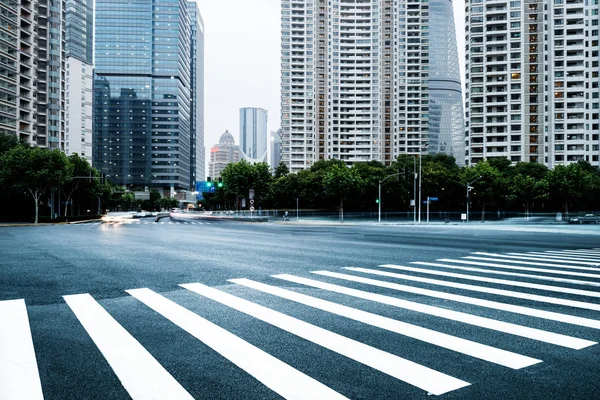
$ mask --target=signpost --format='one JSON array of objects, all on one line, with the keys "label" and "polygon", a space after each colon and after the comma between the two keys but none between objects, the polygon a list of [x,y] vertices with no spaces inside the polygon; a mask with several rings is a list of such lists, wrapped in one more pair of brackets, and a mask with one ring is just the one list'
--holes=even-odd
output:
[{"label": "signpost", "polygon": [[438,197],[432,197],[428,196],[427,199],[428,200],[424,202],[427,206],[427,223],[429,223],[429,206],[431,201],[437,201],[439,200]]}]

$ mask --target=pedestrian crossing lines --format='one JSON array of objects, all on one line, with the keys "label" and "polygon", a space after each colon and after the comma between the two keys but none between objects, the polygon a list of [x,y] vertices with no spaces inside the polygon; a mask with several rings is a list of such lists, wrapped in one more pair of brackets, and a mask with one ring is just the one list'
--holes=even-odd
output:
[{"label": "pedestrian crossing lines", "polygon": [[210,225],[212,222],[202,221],[174,221],[170,220],[166,221],[163,220],[159,221],[144,221],[124,219],[124,220],[106,222],[102,223],[110,225],[114,224],[129,225]]},{"label": "pedestrian crossing lines", "polygon": [[[600,275],[578,267],[590,268],[600,257],[600,249],[577,251],[497,254],[477,252],[457,259],[445,258],[433,262],[415,261],[412,266],[385,264],[368,268],[346,267],[339,270],[319,270],[298,274],[278,274],[259,280],[244,278],[228,279],[232,287],[214,288],[198,282],[179,284],[180,291],[196,300],[207,299],[215,307],[252,318],[270,328],[286,332],[297,338],[336,354],[396,380],[398,387],[413,387],[430,394],[439,395],[481,383],[488,374],[466,376],[461,368],[451,369],[442,360],[420,359],[418,354],[402,346],[390,351],[314,323],[312,315],[318,311],[333,316],[340,326],[346,321],[412,340],[446,355],[451,352],[466,364],[473,359],[490,366],[517,372],[546,362],[557,363],[565,356],[555,357],[555,351],[584,352],[597,345],[600,333],[600,289],[591,283],[600,283]],[[266,351],[268,337],[249,343],[242,334],[230,332],[200,312],[195,312],[149,288],[125,290],[126,294],[191,336],[283,398],[308,399],[344,399],[351,395],[311,376],[311,370],[302,369]],[[192,399],[195,393],[176,379],[167,368],[111,315],[110,308],[106,308],[90,294],[64,295],[64,301],[133,399],[163,398]],[[41,399],[44,380],[39,376],[25,300],[0,301],[0,399]],[[482,335],[468,337],[463,329],[449,330],[450,325],[468,327]],[[505,279],[495,278],[497,272],[526,271]],[[294,316],[280,311],[278,305],[297,310],[302,307],[303,312]],[[564,279],[544,284],[534,283],[540,278],[555,276]],[[498,332],[498,341],[486,342],[486,332]],[[424,316],[409,321],[405,311]],[[201,379],[202,370],[188,371]],[[266,300],[268,307],[256,301],[257,297]],[[426,320],[436,322],[431,326],[422,326]],[[461,266],[460,273],[450,272]],[[353,380],[347,375],[339,379]]]}]

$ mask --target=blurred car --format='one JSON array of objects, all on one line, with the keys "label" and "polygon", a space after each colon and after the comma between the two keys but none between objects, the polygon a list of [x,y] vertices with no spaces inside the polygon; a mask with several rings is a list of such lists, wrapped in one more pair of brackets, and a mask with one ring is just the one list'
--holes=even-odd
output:
[{"label": "blurred car", "polygon": [[569,220],[569,223],[574,224],[578,224],[591,223],[596,224],[600,223],[600,216],[597,216],[593,214],[584,214],[586,215],[574,217]]}]

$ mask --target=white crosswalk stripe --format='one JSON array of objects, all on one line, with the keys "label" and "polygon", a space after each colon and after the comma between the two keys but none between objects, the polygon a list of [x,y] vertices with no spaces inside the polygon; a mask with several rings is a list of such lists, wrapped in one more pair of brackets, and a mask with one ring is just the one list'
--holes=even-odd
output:
[{"label": "white crosswalk stripe", "polygon": [[0,400],[19,400],[23,399],[34,400],[43,399],[42,389],[29,323],[25,301],[21,299],[0,301]]},{"label": "white crosswalk stripe", "polygon": [[[474,357],[514,369],[518,369],[542,362],[540,360],[499,349],[472,341],[439,332],[360,310],[287,290],[246,279],[232,279],[231,282],[268,293],[319,309],[323,310],[390,331]],[[417,303],[406,302],[408,308],[412,306],[418,310]],[[454,315],[449,310],[448,315]],[[430,310],[430,314],[436,311]],[[440,312],[437,316],[443,316]],[[428,305],[422,308],[427,309]],[[592,341],[589,345],[594,344]]]},{"label": "white crosswalk stripe", "polygon": [[[591,271],[600,271],[600,268],[586,267],[581,266],[581,264],[586,265],[597,265],[594,263],[588,263],[575,261],[571,262],[569,260],[549,259],[525,257],[510,255],[516,253],[509,253],[509,255],[496,255],[488,253],[481,253],[475,252],[474,254],[484,254],[492,256],[492,258],[488,257],[466,256],[465,259],[496,261],[500,261],[506,263],[516,263],[524,265],[544,266],[553,267],[558,267],[570,269],[575,269]],[[528,260],[535,260],[538,262],[528,261]],[[577,264],[575,265],[569,265],[571,264]]]},{"label": "white crosswalk stripe", "polygon": [[75,314],[98,348],[109,363],[132,399],[194,399],[136,339],[132,336],[115,320],[88,294],[62,296]]},{"label": "white crosswalk stripe", "polygon": [[435,395],[440,395],[469,385],[469,383],[400,357],[300,320],[229,294],[198,283],[180,285],[189,290],[216,301],[282,329],[380,371]]},{"label": "white crosswalk stripe", "polygon": [[[551,269],[527,267],[501,264],[485,262],[471,261],[472,260],[497,261],[504,262],[515,262],[511,260],[500,260],[492,258],[478,257],[467,256],[460,260],[450,259],[439,259],[436,261],[458,263],[472,265],[487,266],[497,268],[510,269],[523,271],[540,272],[560,275],[564,275],[593,278],[600,278],[600,274],[585,273],[572,271],[568,271],[557,269]],[[555,265],[555,267],[566,268],[577,268],[570,266],[559,266]]]},{"label": "white crosswalk stripe", "polygon": [[126,290],[131,295],[145,304],[213,349],[271,389],[285,398],[301,399],[345,399],[345,397],[256,347],[194,313],[148,289]]},{"label": "white crosswalk stripe", "polygon": [[[411,262],[411,264],[430,266],[445,268],[456,270],[487,273],[497,275],[519,277],[563,283],[582,285],[596,286],[600,287],[600,282],[585,281],[579,280],[546,276],[538,275],[509,272],[486,269],[481,268],[465,267],[438,263],[426,262]],[[467,263],[466,261],[455,260],[455,262],[460,262]],[[385,268],[393,268],[386,264]],[[491,264],[486,266],[492,266]]]},{"label": "white crosswalk stripe", "polygon": [[[540,302],[567,306],[577,308],[600,311],[600,304],[579,301],[527,293],[474,285],[453,282],[390,272],[361,268],[347,267],[343,269],[364,273],[418,282],[426,283],[434,285],[461,289],[465,290],[498,295],[508,297],[523,299]],[[470,276],[464,274],[463,279],[469,279]],[[324,271],[317,271],[313,273],[324,274]],[[415,269],[419,272],[428,270]],[[439,275],[447,276],[446,274],[440,273]],[[487,282],[485,278],[480,281]],[[345,277],[344,279],[350,279]]]},{"label": "white crosswalk stripe", "polygon": [[[600,256],[591,256],[575,254],[576,255],[569,255],[565,253],[550,254],[547,252],[528,252],[527,255],[534,255],[539,258],[547,259],[551,258],[563,260],[575,260],[596,262],[600,262]],[[507,253],[510,254],[524,254],[522,253]]]}]

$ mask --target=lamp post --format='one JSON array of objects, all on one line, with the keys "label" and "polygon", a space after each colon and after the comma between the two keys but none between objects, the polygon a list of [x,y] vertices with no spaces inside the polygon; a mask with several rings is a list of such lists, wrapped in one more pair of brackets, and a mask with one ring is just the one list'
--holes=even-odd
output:
[{"label": "lamp post", "polygon": [[378,223],[382,222],[381,221],[381,202],[382,204],[381,197],[381,186],[384,181],[391,177],[397,176],[401,174],[402,173],[395,173],[397,174],[392,174],[385,177],[384,179],[380,180],[379,179],[378,192]]},{"label": "lamp post", "polygon": [[478,177],[472,181],[467,183],[466,186],[466,195],[467,199],[466,212],[466,221],[468,224],[469,220],[469,202],[470,202],[469,198],[469,194],[470,192],[473,188],[471,185],[475,183],[477,181],[483,177],[481,176]]}]

